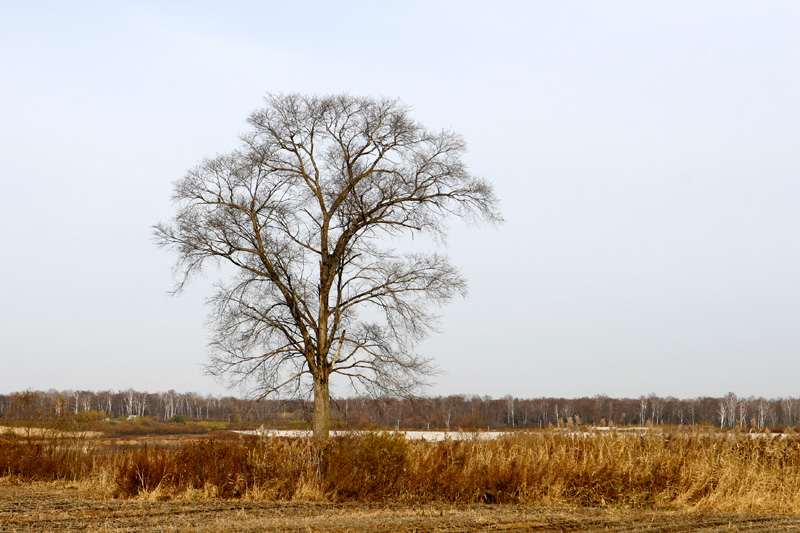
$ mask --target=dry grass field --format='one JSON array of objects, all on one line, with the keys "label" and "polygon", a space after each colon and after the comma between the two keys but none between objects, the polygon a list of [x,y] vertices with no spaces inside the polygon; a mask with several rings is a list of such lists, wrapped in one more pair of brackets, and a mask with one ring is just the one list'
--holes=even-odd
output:
[{"label": "dry grass field", "polygon": [[115,439],[94,435],[56,433],[0,434],[0,531],[594,531],[800,531],[800,441],[795,437],[775,437],[694,429],[639,434],[543,431],[511,434],[494,440],[423,442],[390,435],[360,434],[322,442],[304,438],[262,438],[225,433],[205,438],[157,436]]},{"label": "dry grass field", "polygon": [[257,531],[388,532],[549,531],[637,531],[660,532],[719,531],[800,531],[800,517],[774,514],[760,514],[551,506],[430,503],[426,504],[378,503],[268,502],[219,500],[203,501],[160,501],[148,499],[108,499],[74,485],[62,483],[36,483],[14,484],[7,481],[0,482],[0,531],[38,531],[133,532],[149,531],[170,532],[253,532]]}]

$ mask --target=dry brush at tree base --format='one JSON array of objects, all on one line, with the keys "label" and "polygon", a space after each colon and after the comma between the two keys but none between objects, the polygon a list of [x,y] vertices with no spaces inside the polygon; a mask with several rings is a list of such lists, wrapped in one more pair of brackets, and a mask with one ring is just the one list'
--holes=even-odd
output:
[{"label": "dry brush at tree base", "polygon": [[547,505],[612,506],[659,509],[700,509],[720,511],[800,513],[800,440],[794,437],[774,438],[696,430],[667,433],[629,434],[573,434],[554,431],[515,433],[494,441],[481,440],[418,442],[387,434],[362,434],[331,439],[230,437],[192,440],[179,447],[145,447],[111,453],[104,447],[76,439],[37,439],[5,434],[0,440],[0,474],[22,480],[72,480],[109,496],[183,500],[216,498],[267,501],[371,502],[508,503]]}]

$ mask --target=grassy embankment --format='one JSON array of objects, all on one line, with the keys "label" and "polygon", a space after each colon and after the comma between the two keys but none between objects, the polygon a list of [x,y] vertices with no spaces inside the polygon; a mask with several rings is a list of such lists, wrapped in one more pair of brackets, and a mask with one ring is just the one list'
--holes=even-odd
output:
[{"label": "grassy embankment", "polygon": [[363,434],[327,440],[242,437],[230,434],[195,439],[168,446],[116,447],[104,437],[53,432],[38,434],[3,434],[0,438],[0,476],[22,482],[29,480],[67,480],[112,497],[190,500],[217,498],[311,501],[498,503],[631,507],[635,508],[800,513],[800,439],[794,436],[772,437],[697,429],[667,431],[653,430],[643,435],[601,432],[585,435],[554,430],[519,433],[491,441],[473,439],[427,443],[381,434]]}]

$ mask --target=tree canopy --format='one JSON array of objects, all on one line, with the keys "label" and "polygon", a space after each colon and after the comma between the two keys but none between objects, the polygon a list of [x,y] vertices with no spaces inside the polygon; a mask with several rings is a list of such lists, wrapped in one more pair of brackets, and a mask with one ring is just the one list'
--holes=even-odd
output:
[{"label": "tree canopy", "polygon": [[330,376],[338,373],[368,392],[408,394],[433,370],[430,359],[417,354],[415,347],[436,325],[436,308],[466,291],[465,279],[443,254],[423,251],[399,252],[392,245],[396,238],[423,233],[443,238],[449,216],[489,222],[501,222],[497,199],[490,183],[471,174],[462,160],[467,146],[461,136],[450,131],[430,132],[411,118],[409,108],[397,100],[342,95],[267,95],[265,108],[253,111],[239,149],[203,161],[175,183],[173,197],[178,210],[171,222],[155,225],[156,242],[177,252],[177,291],[210,261],[222,261],[234,266],[234,275],[217,286],[210,321],[213,326],[209,371],[247,386],[259,398],[289,386],[299,395],[314,390],[314,429],[317,436],[328,436]]}]

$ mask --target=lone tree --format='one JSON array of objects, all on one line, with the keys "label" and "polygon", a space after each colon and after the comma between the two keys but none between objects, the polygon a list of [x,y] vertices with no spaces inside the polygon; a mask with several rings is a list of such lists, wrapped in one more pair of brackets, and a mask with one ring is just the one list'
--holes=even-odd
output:
[{"label": "lone tree", "polygon": [[154,226],[157,243],[178,252],[176,293],[211,260],[234,265],[232,279],[216,288],[210,322],[213,326],[209,372],[250,388],[258,398],[289,386],[298,394],[314,389],[314,435],[327,438],[330,417],[329,386],[332,373],[347,376],[352,384],[373,393],[396,394],[410,393],[433,368],[429,360],[415,353],[415,345],[431,331],[436,318],[431,309],[466,291],[466,281],[442,254],[401,253],[387,245],[394,238],[424,233],[444,238],[444,220],[449,216],[496,222],[501,220],[492,186],[469,173],[462,160],[466,147],[462,137],[449,131],[430,132],[409,117],[409,109],[397,100],[352,97],[348,95],[317,96],[268,94],[265,108],[253,112],[248,121],[252,129],[241,137],[240,149],[204,161],[175,183],[173,197],[178,211],[171,222]]}]

